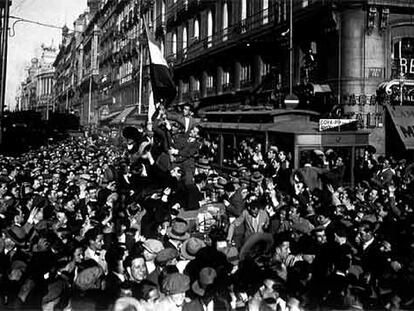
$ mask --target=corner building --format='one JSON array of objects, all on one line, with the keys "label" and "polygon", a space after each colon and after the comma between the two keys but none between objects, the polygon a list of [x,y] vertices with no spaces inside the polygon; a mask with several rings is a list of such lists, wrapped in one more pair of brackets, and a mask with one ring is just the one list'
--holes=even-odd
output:
[{"label": "corner building", "polygon": [[[293,92],[300,98],[300,107],[326,113],[335,105],[340,108],[336,110],[337,117],[358,119],[359,130],[369,132],[369,143],[377,148],[378,153],[384,153],[384,103],[394,103],[403,84],[403,98],[398,104],[407,105],[412,103],[409,94],[414,73],[414,23],[413,16],[414,2],[410,0],[365,0],[359,1],[341,0],[293,0]],[[283,100],[288,93],[290,68],[289,63],[289,17],[290,0],[221,0],[213,1],[191,0],[155,0],[152,5],[155,34],[167,59],[174,69],[174,75],[178,89],[177,105],[187,101],[192,102],[200,114],[218,111],[283,108]],[[384,96],[380,95],[384,86],[391,90]]]}]

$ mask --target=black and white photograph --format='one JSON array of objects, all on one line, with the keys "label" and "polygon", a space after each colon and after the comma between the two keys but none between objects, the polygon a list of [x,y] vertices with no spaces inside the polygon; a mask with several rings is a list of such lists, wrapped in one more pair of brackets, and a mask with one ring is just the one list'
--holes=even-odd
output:
[{"label": "black and white photograph", "polygon": [[79,311],[324,311],[414,310],[414,0],[0,0],[0,310]]}]

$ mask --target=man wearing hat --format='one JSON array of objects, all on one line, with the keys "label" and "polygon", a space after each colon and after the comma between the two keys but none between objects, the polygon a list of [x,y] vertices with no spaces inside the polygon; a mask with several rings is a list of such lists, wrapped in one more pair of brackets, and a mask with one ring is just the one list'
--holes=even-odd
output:
[{"label": "man wearing hat", "polygon": [[162,285],[162,291],[166,296],[158,301],[154,306],[153,310],[158,311],[181,311],[184,304],[186,293],[190,288],[190,281],[189,277],[183,274],[179,273],[173,273],[167,275],[164,279]]},{"label": "man wearing hat", "polygon": [[190,261],[195,259],[198,251],[206,246],[205,242],[203,240],[193,237],[191,237],[182,244],[180,250],[181,260],[178,262],[177,267],[181,273],[182,272],[183,272],[186,266]]},{"label": "man wearing hat", "polygon": [[160,251],[164,249],[163,243],[158,240],[154,239],[148,239],[142,245],[144,249],[143,253],[145,260],[147,268],[149,274],[151,273],[156,269],[155,262],[154,262],[157,255]]},{"label": "man wearing hat", "polygon": [[260,207],[260,203],[256,200],[249,203],[247,210],[244,210],[240,216],[232,223],[230,225],[227,237],[227,241],[230,242],[233,240],[233,236],[235,228],[240,226],[240,225],[244,224],[246,229],[245,234],[245,239],[255,233],[263,233],[265,229],[269,223],[269,217],[267,212]]},{"label": "man wearing hat", "polygon": [[178,250],[180,249],[182,243],[187,240],[190,236],[188,232],[188,225],[187,221],[181,218],[177,218],[172,221],[172,222],[171,226],[167,229],[167,238],[163,243],[165,248],[172,248]]},{"label": "man wearing hat", "polygon": [[214,310],[214,302],[213,300],[215,292],[213,285],[217,276],[216,270],[210,267],[205,267],[200,271],[198,279],[193,283],[191,287],[192,291],[196,296],[191,302],[185,304],[182,311],[195,311]]}]

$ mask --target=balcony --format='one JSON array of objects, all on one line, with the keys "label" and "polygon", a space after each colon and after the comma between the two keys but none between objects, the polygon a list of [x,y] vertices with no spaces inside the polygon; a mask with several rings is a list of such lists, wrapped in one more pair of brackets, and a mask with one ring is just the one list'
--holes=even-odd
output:
[{"label": "balcony", "polygon": [[189,0],[179,0],[167,7],[166,14],[166,24],[167,28],[170,28],[181,23],[183,21],[189,18],[194,13],[202,11],[206,6],[213,6],[215,5],[214,1]]},{"label": "balcony", "polygon": [[[238,44],[244,37],[250,36],[253,34],[260,35],[265,30],[271,30],[273,26],[274,16],[274,12],[270,8],[259,12],[235,24],[231,25],[227,28],[215,33],[214,35],[204,38],[191,38],[188,43],[187,52],[185,57],[166,56],[171,60],[173,60],[175,66],[185,63],[198,58],[201,56],[216,50]],[[178,1],[175,5],[179,5]]]}]

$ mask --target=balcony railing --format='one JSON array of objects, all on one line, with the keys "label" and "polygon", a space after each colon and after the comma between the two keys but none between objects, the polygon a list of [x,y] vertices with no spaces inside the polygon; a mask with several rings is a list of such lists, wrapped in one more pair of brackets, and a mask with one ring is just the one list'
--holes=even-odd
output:
[{"label": "balcony railing", "polygon": [[[269,9],[259,11],[259,12],[249,17],[218,32],[211,36],[202,39],[198,38],[191,38],[188,43],[186,57],[178,57],[178,55],[169,55],[167,58],[174,60],[174,64],[179,64],[189,60],[194,59],[206,53],[206,50],[210,50],[222,47],[222,46],[237,42],[245,35],[252,31],[257,31],[263,29],[263,27],[271,27],[274,17],[273,10]],[[174,5],[178,5],[178,1],[177,3]]]}]

